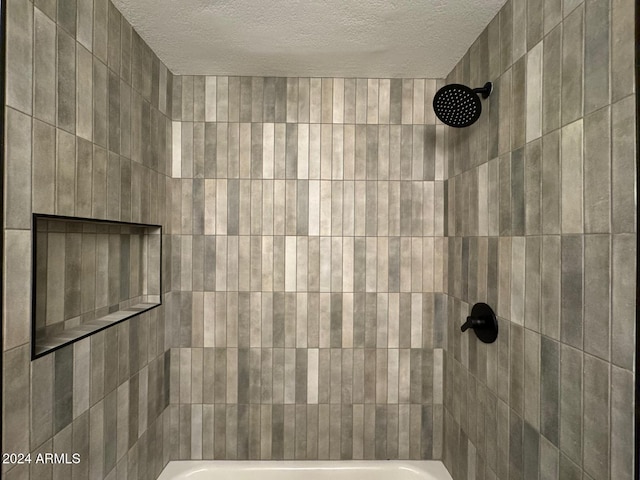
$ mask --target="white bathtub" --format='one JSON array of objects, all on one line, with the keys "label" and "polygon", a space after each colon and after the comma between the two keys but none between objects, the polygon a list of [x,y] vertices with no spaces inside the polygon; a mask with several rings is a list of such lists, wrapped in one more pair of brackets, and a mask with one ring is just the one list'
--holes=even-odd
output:
[{"label": "white bathtub", "polygon": [[305,480],[453,480],[441,461],[359,461],[347,460],[345,461],[171,461],[163,470],[158,480]]}]

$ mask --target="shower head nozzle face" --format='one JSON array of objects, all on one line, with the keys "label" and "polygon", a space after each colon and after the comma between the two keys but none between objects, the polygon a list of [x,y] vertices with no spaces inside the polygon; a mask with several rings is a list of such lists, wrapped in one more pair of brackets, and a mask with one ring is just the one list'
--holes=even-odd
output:
[{"label": "shower head nozzle face", "polygon": [[459,84],[450,84],[441,88],[434,97],[433,106],[436,115],[442,122],[449,126],[457,128],[461,128],[469,126],[476,122],[480,116],[482,111],[482,107],[480,99],[476,92],[467,86]]}]

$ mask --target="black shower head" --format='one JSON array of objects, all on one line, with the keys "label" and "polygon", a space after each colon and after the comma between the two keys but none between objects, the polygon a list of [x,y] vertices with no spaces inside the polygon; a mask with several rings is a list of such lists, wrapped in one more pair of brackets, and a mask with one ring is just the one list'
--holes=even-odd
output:
[{"label": "black shower head", "polygon": [[492,82],[487,82],[484,87],[472,89],[467,86],[459,84],[450,84],[443,87],[434,95],[433,106],[435,113],[440,120],[447,125],[452,127],[461,128],[469,126],[476,122],[480,116],[482,111],[482,106],[478,94],[481,94],[483,98],[487,99],[492,90]]}]

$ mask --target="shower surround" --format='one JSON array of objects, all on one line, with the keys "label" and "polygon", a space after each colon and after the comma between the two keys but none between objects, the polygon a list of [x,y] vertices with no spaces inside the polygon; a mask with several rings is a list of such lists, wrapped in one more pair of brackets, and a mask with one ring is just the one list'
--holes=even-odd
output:
[{"label": "shower surround", "polygon": [[[445,359],[445,446],[443,458],[454,478],[633,479],[636,221],[636,102],[634,90],[634,2],[628,0],[596,1],[511,0],[502,9],[446,79],[476,86],[489,79],[495,86],[480,122],[465,130],[448,130],[447,235],[448,247],[448,330]],[[483,300],[495,307],[500,329],[497,344],[486,345],[459,330],[472,304]]]},{"label": "shower surround", "polygon": [[401,79],[288,78],[175,76],[173,82],[173,150],[172,285],[180,299],[175,301],[167,333],[171,348],[171,402],[168,413],[176,432],[171,436],[178,458],[265,459],[335,459],[438,458],[442,449],[442,372],[444,323],[435,320],[446,315],[442,284],[444,264],[444,126],[436,126],[431,101],[437,85],[434,79]]},{"label": "shower surround", "polygon": [[[170,263],[166,249],[171,239],[164,234],[163,284],[164,305],[32,361],[30,357],[31,325],[31,226],[32,212],[162,225],[166,228],[171,205],[170,163],[171,159],[171,74],[108,0],[38,1],[8,0],[7,5],[7,45],[6,70],[3,311],[3,453],[32,453],[32,464],[2,464],[3,479],[51,479],[156,478],[168,460],[169,451],[162,452],[168,396],[169,354],[165,346],[164,316],[171,302]],[[38,453],[79,453],[80,464],[35,464]],[[82,256],[90,267],[100,249],[97,242],[86,244]],[[76,298],[68,287],[59,303]],[[75,251],[67,244],[67,255]]]},{"label": "shower surround", "polygon": [[[108,0],[7,0],[3,346],[3,452],[80,452],[80,465],[2,465],[7,478],[155,479],[169,459],[343,459],[442,458],[454,478],[630,479],[633,471],[633,366],[635,298],[635,180],[634,5],[631,0],[509,0],[446,80],[476,87],[492,80],[495,88],[477,124],[458,131],[436,122],[430,102],[443,80],[173,76]],[[162,306],[30,363],[31,212],[163,225]],[[458,330],[472,303],[486,300],[499,316],[500,332],[496,344],[486,345]]]}]

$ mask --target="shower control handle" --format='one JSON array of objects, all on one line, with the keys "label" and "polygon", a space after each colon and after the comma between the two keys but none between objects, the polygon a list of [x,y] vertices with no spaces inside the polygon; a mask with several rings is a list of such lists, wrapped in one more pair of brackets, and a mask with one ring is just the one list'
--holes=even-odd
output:
[{"label": "shower control handle", "polygon": [[496,340],[498,332],[498,324],[495,314],[489,305],[485,303],[476,303],[473,307],[470,315],[466,318],[466,322],[461,327],[461,331],[464,332],[469,329],[473,329],[478,339],[485,343],[491,343]]},{"label": "shower control handle", "polygon": [[485,322],[482,318],[477,318],[469,316],[468,316],[465,323],[461,326],[461,331],[464,332],[470,328],[474,329],[478,328],[482,328]]}]

